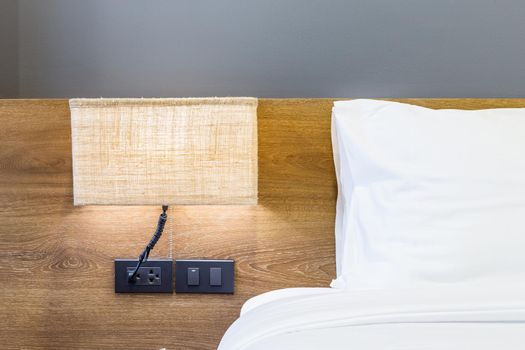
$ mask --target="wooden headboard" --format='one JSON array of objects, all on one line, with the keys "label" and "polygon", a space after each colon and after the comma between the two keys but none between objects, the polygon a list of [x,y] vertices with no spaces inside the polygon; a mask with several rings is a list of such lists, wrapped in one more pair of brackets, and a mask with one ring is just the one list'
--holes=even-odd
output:
[{"label": "wooden headboard", "polygon": [[[0,334],[3,349],[161,349],[215,349],[223,333],[236,317],[243,302],[251,296],[277,288],[308,286],[327,286],[335,274],[333,225],[335,210],[336,188],[330,141],[330,112],[333,99],[261,99],[258,110],[259,146],[259,202],[258,206],[210,207],[177,207],[172,210],[174,258],[232,258],[236,260],[236,294],[229,295],[118,295],[113,292],[113,259],[120,257],[136,257],[152,234],[159,208],[149,207],[73,207],[72,193],[70,120],[67,100],[0,100],[0,272],[2,282],[0,306],[2,322]],[[402,101],[429,107],[471,109],[505,107],[525,107],[525,99],[411,99]],[[154,256],[165,256],[170,253],[166,234],[154,251]]]}]

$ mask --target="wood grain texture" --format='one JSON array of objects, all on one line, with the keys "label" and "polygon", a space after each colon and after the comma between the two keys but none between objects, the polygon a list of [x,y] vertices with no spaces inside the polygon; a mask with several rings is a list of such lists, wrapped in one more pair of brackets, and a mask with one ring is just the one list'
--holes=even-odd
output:
[{"label": "wood grain texture", "polygon": [[[305,286],[327,286],[335,274],[333,227],[335,209],[336,189],[330,142],[330,112],[333,99],[261,99],[258,110],[259,166],[259,204],[255,206],[208,206],[174,207],[171,212],[174,234],[174,258],[232,258],[236,260],[236,291],[235,295],[116,295],[113,291],[113,259],[119,257],[136,257],[150,237],[155,226],[159,207],[73,207],[69,108],[66,100],[0,100],[0,269],[1,280],[0,309],[2,349],[196,349],[215,349],[223,333],[237,316],[241,305],[249,297],[272,289]],[[414,99],[402,101],[434,108],[475,108],[525,107],[525,99]],[[166,233],[154,251],[154,256],[165,256],[169,253]]]}]

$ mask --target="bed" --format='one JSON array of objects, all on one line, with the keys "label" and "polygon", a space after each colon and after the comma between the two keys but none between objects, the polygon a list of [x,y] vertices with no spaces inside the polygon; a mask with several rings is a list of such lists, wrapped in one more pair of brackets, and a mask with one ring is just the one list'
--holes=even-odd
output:
[{"label": "bed", "polygon": [[523,349],[525,341],[525,216],[525,109],[492,109],[480,111],[468,111],[447,109],[437,110],[395,102],[367,100],[335,102],[332,114],[332,137],[338,184],[338,196],[336,226],[336,254],[337,276],[330,288],[296,288],[273,291],[248,300],[243,306],[239,319],[232,324],[222,339],[218,350],[301,349],[361,349],[365,350],[402,349]]},{"label": "bed", "polygon": [[405,291],[390,291],[346,292],[331,288],[310,290],[305,288],[275,291],[282,296],[261,295],[265,300],[252,308],[244,310],[240,317],[229,329],[222,340],[219,349],[247,349],[251,350],[274,349],[299,349],[303,350],[326,349],[359,349],[363,350],[404,349],[523,349],[525,342],[525,301],[523,289],[462,290],[452,289]]}]

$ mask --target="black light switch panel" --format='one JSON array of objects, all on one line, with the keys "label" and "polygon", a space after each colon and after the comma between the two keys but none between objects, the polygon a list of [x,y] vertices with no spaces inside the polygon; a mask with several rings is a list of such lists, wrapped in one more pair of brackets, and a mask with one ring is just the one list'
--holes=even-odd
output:
[{"label": "black light switch panel", "polygon": [[175,291],[178,293],[219,293],[234,294],[234,260],[175,260],[176,282]]},{"label": "black light switch panel", "polygon": [[138,272],[135,284],[128,281],[128,273],[133,271],[137,263],[137,259],[115,259],[115,293],[173,293],[173,259],[150,259],[143,263]]}]

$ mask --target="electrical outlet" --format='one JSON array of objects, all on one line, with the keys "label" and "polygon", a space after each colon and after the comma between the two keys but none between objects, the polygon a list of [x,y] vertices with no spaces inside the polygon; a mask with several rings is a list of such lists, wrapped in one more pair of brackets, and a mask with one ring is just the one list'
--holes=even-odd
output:
[{"label": "electrical outlet", "polygon": [[[147,285],[151,286],[156,285],[161,285],[161,277],[162,275],[160,267],[140,267],[136,275],[135,280],[135,285]],[[128,274],[133,273],[136,267],[128,267],[127,270]]]},{"label": "electrical outlet", "polygon": [[135,282],[129,282],[128,277],[130,272],[133,272],[137,264],[137,260],[129,259],[115,259],[115,293],[173,293],[173,259],[150,259],[142,264],[136,276]]}]

